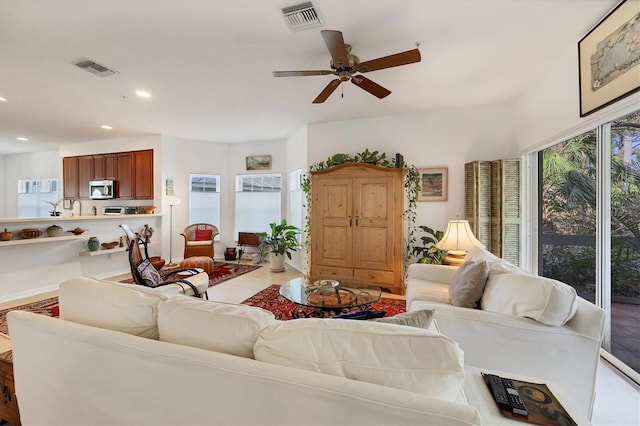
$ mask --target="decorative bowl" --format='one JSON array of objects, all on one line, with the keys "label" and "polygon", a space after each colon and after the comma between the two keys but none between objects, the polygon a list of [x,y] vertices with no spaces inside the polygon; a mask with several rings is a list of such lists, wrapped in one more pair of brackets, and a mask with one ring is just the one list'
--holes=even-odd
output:
[{"label": "decorative bowl", "polygon": [[34,228],[26,228],[24,229],[18,233],[18,236],[23,239],[28,239],[40,237],[43,233],[41,230]]},{"label": "decorative bowl", "polygon": [[6,227],[4,230],[5,231],[0,233],[0,240],[3,241],[7,241],[12,240],[14,235],[13,232],[9,231],[8,232]]},{"label": "decorative bowl", "polygon": [[141,207],[147,215],[148,214],[153,214],[154,211],[156,207],[154,206],[141,206]]},{"label": "decorative bowl", "polygon": [[67,232],[70,232],[76,235],[80,235],[86,231],[88,230],[86,229],[84,229],[77,227],[76,228],[72,230],[68,230]]},{"label": "decorative bowl", "polygon": [[159,270],[165,265],[166,261],[159,256],[154,256],[149,258],[150,263],[153,265],[156,270]]},{"label": "decorative bowl", "polygon": [[52,225],[46,229],[46,232],[49,237],[57,237],[61,235],[63,231],[62,227],[61,227],[57,225]]},{"label": "decorative bowl", "polygon": [[101,243],[101,246],[105,249],[111,249],[115,248],[118,244],[118,241],[113,241],[115,242]]}]

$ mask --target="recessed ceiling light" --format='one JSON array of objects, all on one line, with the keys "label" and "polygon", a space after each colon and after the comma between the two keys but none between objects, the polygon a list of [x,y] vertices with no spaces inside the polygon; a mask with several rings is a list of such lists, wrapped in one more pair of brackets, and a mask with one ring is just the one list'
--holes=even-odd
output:
[{"label": "recessed ceiling light", "polygon": [[0,102],[7,102],[8,100],[7,98],[0,96]]},{"label": "recessed ceiling light", "polygon": [[102,125],[100,126],[102,129],[111,130],[113,129],[112,126],[108,125]]},{"label": "recessed ceiling light", "polygon": [[149,92],[141,90],[137,90],[139,91],[136,91],[136,95],[140,97],[146,98],[150,98],[151,96],[151,94]]},{"label": "recessed ceiling light", "polygon": [[17,140],[24,141],[28,141],[29,139],[25,137],[20,136],[16,138]]}]

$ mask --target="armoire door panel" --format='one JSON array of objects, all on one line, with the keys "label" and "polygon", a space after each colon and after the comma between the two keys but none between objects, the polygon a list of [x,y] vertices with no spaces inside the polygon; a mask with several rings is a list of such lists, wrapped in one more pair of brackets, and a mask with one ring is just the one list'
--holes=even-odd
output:
[{"label": "armoire door panel", "polygon": [[393,269],[393,248],[392,241],[388,237],[388,229],[384,228],[368,227],[361,229],[359,233],[358,242],[355,246],[357,251],[356,257],[358,262],[354,262],[354,267],[389,270]]},{"label": "armoire door panel", "polygon": [[318,247],[318,251],[320,263],[324,265],[346,267],[350,266],[351,262],[351,233],[348,227],[342,226],[340,227],[336,226],[324,225],[321,239],[322,245]]},{"label": "armoire door panel", "polygon": [[393,241],[392,212],[394,203],[393,196],[393,178],[385,177],[376,177],[374,178],[358,178],[354,179],[355,194],[354,199],[354,206],[356,217],[354,237],[353,267],[358,268],[366,268],[386,270],[393,270]]}]

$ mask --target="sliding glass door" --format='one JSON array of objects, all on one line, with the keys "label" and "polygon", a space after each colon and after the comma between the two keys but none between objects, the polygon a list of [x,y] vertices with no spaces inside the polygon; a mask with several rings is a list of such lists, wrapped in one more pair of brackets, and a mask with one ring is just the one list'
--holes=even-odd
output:
[{"label": "sliding glass door", "polygon": [[538,152],[538,221],[539,225],[538,240],[538,270],[544,276],[560,280],[573,286],[580,296],[606,309],[608,318],[604,348],[614,356],[613,362],[622,361],[637,381],[640,376],[640,287],[640,112],[635,112]]}]

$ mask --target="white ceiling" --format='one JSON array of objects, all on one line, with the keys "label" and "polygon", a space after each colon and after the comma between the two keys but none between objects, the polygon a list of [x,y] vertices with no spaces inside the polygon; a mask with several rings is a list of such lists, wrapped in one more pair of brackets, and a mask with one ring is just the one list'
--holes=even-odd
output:
[{"label": "white ceiling", "polygon": [[[314,0],[325,21],[325,26],[294,33],[286,25],[279,9],[300,1],[283,0],[0,0],[0,94],[9,100],[0,104],[0,154],[52,149],[64,144],[125,137],[151,133],[218,142],[236,142],[285,138],[305,123],[504,103],[516,99],[541,75],[553,68],[556,57],[576,42],[616,4],[618,0]],[[311,102],[334,76],[272,78],[272,70],[329,69],[330,56],[320,34],[321,29],[341,30],[361,62],[414,48],[420,42],[421,63],[367,73],[368,77],[393,92],[382,101],[351,84],[344,84],[344,99],[339,87],[323,105]],[[120,71],[112,77],[100,78],[71,65],[86,57]],[[152,92],[152,99],[141,99],[133,93],[139,88]],[[110,132],[99,128],[102,124],[114,126]],[[29,142],[16,141],[17,136],[29,137]]]}]

